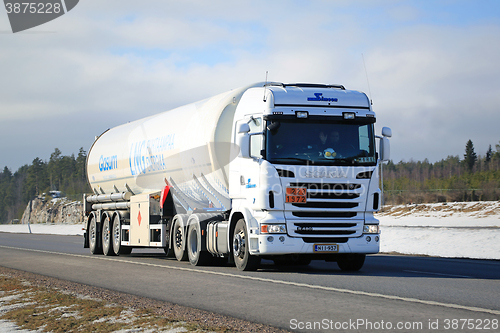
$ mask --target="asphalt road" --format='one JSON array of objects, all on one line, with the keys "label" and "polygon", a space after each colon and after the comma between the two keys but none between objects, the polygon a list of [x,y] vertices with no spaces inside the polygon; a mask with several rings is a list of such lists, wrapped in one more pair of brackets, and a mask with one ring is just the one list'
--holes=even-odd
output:
[{"label": "asphalt road", "polygon": [[305,332],[430,331],[434,332],[499,331],[500,309],[500,261],[457,259],[387,255],[368,256],[362,271],[353,273],[342,272],[334,263],[315,261],[305,268],[280,268],[265,260],[257,272],[240,272],[234,267],[197,267],[165,257],[162,250],[135,250],[131,255],[118,257],[92,256],[87,249],[83,249],[81,236],[0,233],[0,265],[66,280],[171,302],[294,331]]}]

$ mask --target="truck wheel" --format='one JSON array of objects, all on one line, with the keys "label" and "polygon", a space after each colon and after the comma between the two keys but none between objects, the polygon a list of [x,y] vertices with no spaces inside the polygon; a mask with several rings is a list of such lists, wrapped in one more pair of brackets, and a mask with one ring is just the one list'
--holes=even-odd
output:
[{"label": "truck wheel", "polygon": [[174,251],[175,256],[178,261],[186,261],[188,258],[187,252],[185,250],[185,231],[184,227],[181,222],[181,219],[177,219],[174,223],[173,232],[173,242],[172,247]]},{"label": "truck wheel", "polygon": [[112,241],[113,251],[115,255],[126,254],[130,254],[132,250],[132,247],[126,246],[122,246],[121,243],[121,224],[119,215],[115,215],[114,220],[113,218],[112,233]]},{"label": "truck wheel", "polygon": [[249,250],[249,238],[247,232],[246,224],[244,219],[240,219],[236,224],[233,234],[233,238],[232,249],[234,261],[236,266],[239,270],[246,271],[253,271],[257,269],[260,264],[261,258],[256,256],[250,255]]},{"label": "truck wheel", "polygon": [[202,247],[202,238],[201,229],[199,223],[191,223],[188,228],[187,237],[186,250],[190,263],[195,266],[201,266],[210,264],[211,258],[212,260],[212,255],[204,249]]},{"label": "truck wheel", "polygon": [[95,216],[91,216],[91,220],[89,224],[89,232],[88,230],[89,236],[88,234],[89,240],[89,246],[91,254],[102,254],[102,248],[99,243],[99,233],[98,226],[95,219]]},{"label": "truck wheel", "polygon": [[343,254],[342,256],[341,254],[337,260],[337,263],[340,269],[344,271],[357,271],[361,269],[364,263],[366,256],[365,254]]},{"label": "truck wheel", "polygon": [[167,258],[171,258],[175,257],[175,255],[173,249],[172,249],[167,246],[168,247],[163,248],[166,256]]},{"label": "truck wheel", "polygon": [[107,213],[103,222],[102,235],[102,247],[104,255],[109,256],[115,255],[114,250],[113,252],[112,231],[112,225],[110,218],[108,214]]}]

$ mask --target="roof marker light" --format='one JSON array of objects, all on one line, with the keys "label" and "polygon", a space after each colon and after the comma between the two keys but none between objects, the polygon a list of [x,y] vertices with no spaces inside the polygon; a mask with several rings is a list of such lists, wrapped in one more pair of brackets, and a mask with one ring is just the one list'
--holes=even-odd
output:
[{"label": "roof marker light", "polygon": [[296,117],[299,118],[308,118],[308,111],[295,111]]},{"label": "roof marker light", "polygon": [[353,112],[343,112],[343,118],[347,120],[350,120],[355,119],[355,113]]}]

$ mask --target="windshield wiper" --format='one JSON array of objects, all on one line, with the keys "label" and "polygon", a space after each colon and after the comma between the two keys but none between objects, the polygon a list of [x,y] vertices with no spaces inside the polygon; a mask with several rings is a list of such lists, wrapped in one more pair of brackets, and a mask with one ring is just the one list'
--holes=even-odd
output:
[{"label": "windshield wiper", "polygon": [[[302,162],[308,164],[313,164],[316,162],[310,159],[309,159],[294,157],[282,157],[278,158],[274,158],[269,162],[274,163],[283,163],[286,161],[295,161]],[[297,163],[292,163],[295,164]]]},{"label": "windshield wiper", "polygon": [[324,158],[320,158],[321,161],[327,161],[331,163],[339,163],[348,164],[348,163],[355,164],[359,162],[355,160],[358,157],[354,157],[340,158],[328,159],[323,157]]},{"label": "windshield wiper", "polygon": [[275,160],[296,160],[304,162],[311,161],[310,159],[299,158],[297,157],[281,157],[279,158],[275,158]]}]

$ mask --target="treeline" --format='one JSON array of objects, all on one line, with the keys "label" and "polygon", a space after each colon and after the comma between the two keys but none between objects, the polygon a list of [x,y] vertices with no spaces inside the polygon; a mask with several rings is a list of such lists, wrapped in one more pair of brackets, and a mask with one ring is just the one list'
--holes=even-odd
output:
[{"label": "treeline", "polygon": [[412,161],[406,162],[402,161],[396,164],[391,161],[383,166],[384,188],[384,198],[385,204],[419,203],[461,201],[500,200],[500,144],[496,144],[496,152],[490,145],[485,156],[479,156],[475,153],[473,144],[470,139],[466,144],[465,151],[462,159],[458,156],[450,156],[435,163],[430,163],[427,159],[418,162]]},{"label": "treeline", "polygon": [[[473,144],[470,139],[466,145],[462,160],[459,156],[450,156],[432,164],[426,159],[422,161],[402,161],[396,164],[391,161],[383,167],[384,189],[384,200],[386,204],[420,203],[457,201],[500,200],[500,144],[496,144],[496,152],[490,145],[485,156],[479,156],[475,153]],[[78,198],[83,193],[91,193],[86,177],[85,168],[87,154],[85,150],[81,147],[77,156],[62,156],[60,150],[56,148],[47,162],[35,157],[31,165],[21,166],[14,174],[6,166],[0,173],[0,223],[4,223],[13,219],[20,219],[28,202],[36,196],[54,190],[63,191],[67,196]]]},{"label": "treeline", "polygon": [[87,182],[85,170],[86,158],[86,151],[82,148],[80,148],[78,155],[62,156],[60,150],[56,148],[50,157],[49,161],[44,161],[37,157],[33,161],[31,165],[25,165],[21,167],[14,173],[6,167],[0,173],[0,223],[4,223],[12,220],[21,218],[28,202],[36,196],[54,190],[61,191],[70,196],[76,196],[81,194],[90,192]]}]

